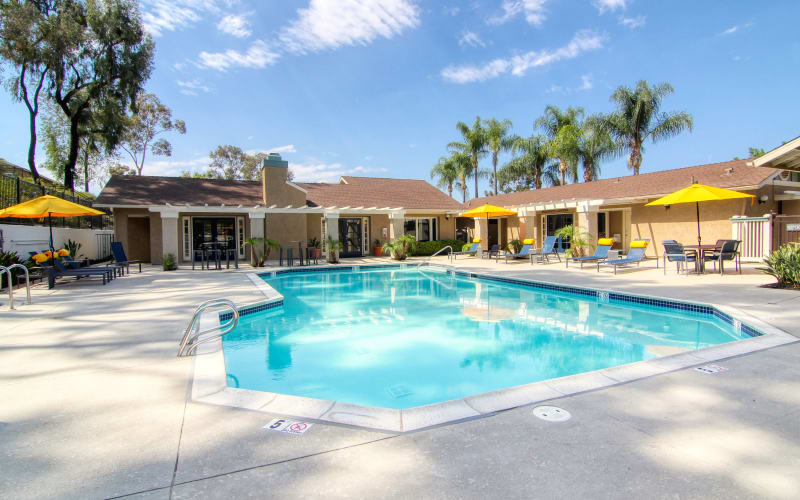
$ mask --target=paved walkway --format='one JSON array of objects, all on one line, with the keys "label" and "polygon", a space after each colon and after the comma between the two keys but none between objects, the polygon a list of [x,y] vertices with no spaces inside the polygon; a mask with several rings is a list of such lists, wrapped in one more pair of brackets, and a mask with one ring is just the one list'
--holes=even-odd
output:
[{"label": "paved walkway", "polygon": [[[106,285],[85,281],[34,290],[34,304],[0,312],[0,498],[101,498],[127,495],[150,498],[325,498],[380,497],[406,498],[567,497],[610,498],[800,498],[800,342],[723,361],[728,371],[710,375],[689,369],[553,401],[574,415],[567,423],[548,423],[531,416],[531,406],[504,411],[491,416],[402,435],[318,423],[302,437],[261,430],[274,416],[245,410],[192,403],[188,399],[193,360],[174,358],[180,332],[197,302],[222,295],[244,304],[256,296],[244,272],[180,270],[169,274],[149,268]],[[748,267],[743,275],[663,276],[662,270],[646,269],[613,276],[590,270],[564,269],[563,265],[498,264],[474,259],[457,260],[459,266],[542,280],[727,304],[741,308],[800,337],[800,292],[758,287],[771,280]]]}]

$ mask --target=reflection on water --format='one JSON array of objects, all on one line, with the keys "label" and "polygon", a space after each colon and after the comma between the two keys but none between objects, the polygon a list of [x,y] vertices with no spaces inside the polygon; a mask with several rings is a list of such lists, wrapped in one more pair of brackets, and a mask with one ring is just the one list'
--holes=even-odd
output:
[{"label": "reflection on water", "polygon": [[602,303],[580,296],[452,276],[429,270],[380,270],[363,272],[293,273],[265,280],[285,296],[283,309],[243,317],[235,331],[224,337],[226,367],[242,388],[299,395],[383,407],[406,408],[498,389],[627,363],[713,345],[741,338],[729,325],[709,315],[635,305]]}]

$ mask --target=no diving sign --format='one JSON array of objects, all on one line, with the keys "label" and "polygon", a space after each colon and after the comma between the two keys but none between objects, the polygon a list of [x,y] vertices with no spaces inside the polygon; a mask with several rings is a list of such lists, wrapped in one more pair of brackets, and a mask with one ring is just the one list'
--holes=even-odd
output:
[{"label": "no diving sign", "polygon": [[264,429],[293,434],[300,435],[304,434],[313,424],[304,422],[280,418],[282,419],[274,419],[262,428]]}]

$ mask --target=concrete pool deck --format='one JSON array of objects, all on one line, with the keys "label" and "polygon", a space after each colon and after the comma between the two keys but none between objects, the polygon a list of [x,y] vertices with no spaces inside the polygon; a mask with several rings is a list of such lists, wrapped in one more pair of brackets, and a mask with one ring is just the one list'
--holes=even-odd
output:
[{"label": "concrete pool deck", "polygon": [[[0,309],[0,498],[97,498],[127,495],[158,498],[222,497],[430,497],[459,498],[563,496],[601,498],[641,496],[668,497],[793,498],[800,494],[800,344],[796,343],[716,362],[729,370],[711,375],[690,368],[548,402],[571,411],[571,421],[551,424],[533,417],[529,405],[484,417],[401,435],[317,422],[302,437],[262,429],[275,415],[190,401],[192,358],[174,358],[180,333],[197,302],[222,295],[243,304],[253,297],[245,272],[179,270],[170,274],[150,267],[105,286],[90,282],[67,283],[51,291],[37,286],[32,305],[21,305],[23,293],[17,292],[17,311],[8,311],[4,295]],[[659,268],[600,275],[594,270],[564,269],[563,264],[529,266],[527,262],[507,264],[460,258],[455,264],[470,270],[626,292],[732,305],[800,338],[800,292],[757,287],[772,280],[746,266],[743,275],[664,276]]]}]

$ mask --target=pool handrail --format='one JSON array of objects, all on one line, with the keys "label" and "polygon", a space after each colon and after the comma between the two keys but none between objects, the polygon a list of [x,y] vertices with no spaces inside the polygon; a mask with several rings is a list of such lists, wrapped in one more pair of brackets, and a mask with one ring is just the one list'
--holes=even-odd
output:
[{"label": "pool handrail", "polygon": [[[204,302],[197,306],[189,323],[184,331],[177,356],[179,357],[188,356],[201,344],[220,338],[231,331],[237,326],[239,318],[239,312],[236,305],[232,300],[224,298],[216,298]],[[203,312],[207,309],[220,306],[224,309],[230,309],[231,313],[231,318],[225,322],[221,323],[217,326],[204,330],[199,330],[199,320]],[[215,332],[216,334],[210,335]]]},{"label": "pool handrail", "polygon": [[9,305],[10,309],[13,309],[13,301],[12,274],[11,269],[18,268],[23,269],[25,276],[26,280],[26,284],[27,304],[31,305],[30,281],[28,268],[22,264],[16,263],[5,268],[8,274],[9,278]]},{"label": "pool handrail", "polygon": [[450,249],[450,253],[448,255],[449,261],[452,261],[452,254],[454,250],[453,249],[451,245],[448,245],[440,249],[430,256],[424,261],[421,262],[417,264],[418,269],[421,265],[429,263],[431,259],[444,251],[449,248]]}]

